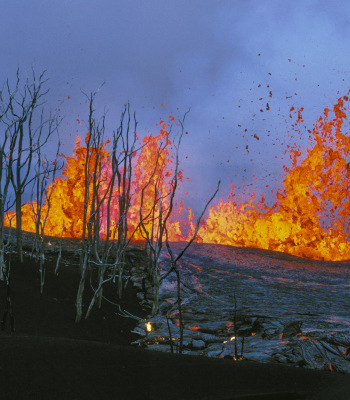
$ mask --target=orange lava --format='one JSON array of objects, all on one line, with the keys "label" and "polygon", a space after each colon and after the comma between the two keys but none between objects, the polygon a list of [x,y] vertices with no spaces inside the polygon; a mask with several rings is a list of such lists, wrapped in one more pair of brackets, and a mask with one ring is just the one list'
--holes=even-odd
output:
[{"label": "orange lava", "polygon": [[[45,225],[45,235],[60,237],[63,231],[63,237],[81,238],[83,233],[83,227],[85,180],[84,169],[86,157],[86,148],[78,135],[72,157],[62,156],[67,161],[61,177],[57,178],[48,188],[48,192],[54,186],[51,198],[50,212]],[[162,121],[162,128],[158,136],[146,136],[139,145],[144,145],[134,158],[133,165],[133,179],[131,183],[131,191],[132,203],[128,213],[128,221],[129,233],[133,232],[139,223],[140,218],[141,192],[147,182],[151,182],[144,192],[143,211],[143,217],[148,215],[154,203],[155,185],[157,184],[162,196],[163,213],[165,213],[169,205],[169,196],[165,196],[171,191],[173,171],[172,173],[172,157],[167,147],[159,154],[159,150],[169,136],[166,130],[167,125]],[[105,141],[99,149],[90,149],[92,156],[90,161],[92,165],[92,171],[98,150],[102,155],[102,167],[99,197],[103,199],[107,191],[111,176],[111,156],[106,149],[109,142]],[[35,225],[30,203],[29,202],[22,207],[22,225],[24,231],[35,232]],[[114,189],[111,204],[111,231],[120,220],[118,201],[120,190],[117,185]],[[173,218],[168,221],[169,241],[175,241],[184,240],[180,228],[182,221]],[[102,203],[100,216],[102,221],[100,235],[103,239],[107,236],[106,228],[107,224],[106,216],[107,198]],[[12,216],[11,226],[16,227],[16,219],[13,212],[9,212],[5,221],[6,226],[10,225],[9,221]],[[134,233],[133,240],[142,240],[140,229]],[[155,208],[155,230],[160,207],[159,202]],[[150,231],[152,221],[145,220],[145,225]],[[46,205],[44,205],[42,215],[46,215]],[[179,171],[179,180],[182,181],[182,171]],[[93,189],[91,184],[89,188],[91,194]],[[176,213],[181,214],[179,208]],[[157,171],[152,178],[155,169]]]},{"label": "orange lava", "polygon": [[[198,241],[206,243],[215,243],[246,247],[253,247],[283,252],[312,259],[337,261],[350,259],[349,230],[350,197],[349,192],[350,165],[347,158],[350,147],[350,138],[341,130],[346,117],[346,104],[349,99],[346,95],[337,100],[332,112],[327,108],[314,125],[312,133],[312,148],[308,149],[306,157],[302,159],[300,149],[289,148],[292,166],[285,176],[282,188],[278,190],[275,203],[268,208],[263,197],[259,202],[255,202],[255,193],[248,202],[243,203],[235,199],[234,189],[231,193],[231,200],[222,200],[210,208],[209,215],[200,231]],[[302,122],[300,114],[298,122]]]},{"label": "orange lava", "polygon": [[[275,200],[272,206],[267,205],[263,196],[257,201],[258,195],[253,193],[248,201],[241,201],[233,188],[228,199],[222,199],[216,204],[210,207],[208,215],[199,230],[197,242],[214,243],[245,247],[251,247],[279,251],[307,258],[321,260],[350,260],[349,230],[350,202],[349,187],[350,163],[347,157],[350,150],[350,137],[343,131],[346,118],[346,105],[350,99],[346,96],[339,98],[332,110],[327,108],[313,126],[311,145],[304,157],[299,148],[289,146],[287,150],[292,164],[290,168],[285,168],[285,175],[281,188],[277,190]],[[46,223],[45,234],[60,237],[64,226],[63,236],[81,238],[82,234],[84,193],[84,168],[86,156],[86,148],[78,136],[72,157],[65,157],[66,165],[61,177],[55,179],[51,202],[51,210]],[[151,179],[159,149],[164,140],[168,140],[167,124],[162,120],[159,136],[148,136],[143,139],[143,146],[133,159],[133,177],[131,184],[132,203],[128,213],[129,233],[138,225],[140,214],[141,190],[150,179],[151,183],[145,191],[143,215],[147,215],[152,206],[157,181],[163,197],[162,201],[163,213],[169,205],[169,193],[172,184],[171,180],[174,170],[173,161],[174,157],[169,146],[162,152],[156,174]],[[168,230],[171,241],[186,241],[194,228],[192,211],[188,209],[189,217],[182,215],[182,200],[174,209],[172,217],[168,222]],[[104,163],[101,188],[101,197],[106,189],[110,175],[109,167],[111,162],[106,143],[102,144]],[[22,206],[23,230],[34,232],[35,230],[30,203]],[[115,225],[118,220],[118,188],[115,189],[112,205],[112,219]],[[106,237],[106,224],[103,220],[100,233],[101,237]],[[143,238],[138,230],[133,237],[138,240]],[[302,122],[301,109],[295,127]],[[159,204],[154,215],[159,215]],[[13,217],[12,226],[17,222]],[[182,170],[178,175],[182,180]],[[13,212],[9,212],[8,217],[13,216]],[[7,218],[6,225],[10,225]]]},{"label": "orange lava", "polygon": [[200,329],[200,327],[198,326],[191,326],[187,328],[190,330],[195,331],[196,331]]}]

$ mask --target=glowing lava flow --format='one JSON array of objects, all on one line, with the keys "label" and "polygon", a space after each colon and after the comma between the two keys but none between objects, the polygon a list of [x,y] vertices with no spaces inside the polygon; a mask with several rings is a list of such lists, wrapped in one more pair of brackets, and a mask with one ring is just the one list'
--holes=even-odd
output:
[{"label": "glowing lava flow", "polygon": [[[303,160],[299,150],[295,148],[288,149],[293,166],[286,173],[282,186],[277,192],[275,203],[270,208],[265,202],[264,196],[256,202],[256,194],[252,195],[249,201],[243,202],[235,195],[233,186],[228,200],[221,200],[209,209],[209,214],[199,230],[197,241],[266,249],[284,252],[303,257],[322,260],[341,260],[350,259],[350,246],[347,239],[349,235],[350,201],[349,189],[350,167],[347,157],[350,150],[350,137],[343,133],[348,97],[344,95],[331,110],[325,109],[323,114],[314,125],[312,133],[312,145]],[[60,236],[64,223],[66,229],[64,233],[65,237],[81,237],[82,233],[84,192],[84,166],[86,155],[86,150],[78,137],[72,157],[66,157],[66,166],[62,176],[54,181],[54,188],[51,203],[51,212],[46,224],[46,235]],[[162,130],[158,136],[144,138],[146,144],[134,159],[132,187],[132,204],[128,213],[128,221],[131,231],[136,227],[140,216],[141,190],[152,175],[160,141],[164,140],[167,131]],[[171,155],[167,149],[162,154],[161,167],[145,192],[145,215],[153,204],[155,180],[159,177],[160,187],[165,208],[167,205],[166,195],[170,190],[173,167]],[[193,229],[193,214],[190,209],[188,221],[181,213],[182,203],[179,207],[174,209],[173,217],[168,226],[171,241],[187,240]],[[34,231],[32,212],[29,203],[23,206],[23,230]],[[106,166],[103,172],[108,179],[110,160],[108,151],[103,147]],[[112,204],[113,213],[118,213],[116,202]],[[135,239],[141,239],[140,233],[136,232]],[[297,123],[302,122],[300,110]],[[105,235],[103,221],[101,235]],[[188,229],[184,235],[184,225]]]}]

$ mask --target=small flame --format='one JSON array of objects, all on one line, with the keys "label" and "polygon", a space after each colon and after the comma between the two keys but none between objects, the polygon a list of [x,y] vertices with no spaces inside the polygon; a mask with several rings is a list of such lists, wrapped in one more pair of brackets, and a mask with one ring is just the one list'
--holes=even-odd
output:
[{"label": "small flame", "polygon": [[52,243],[50,242],[48,242],[48,246],[52,246]]},{"label": "small flame", "polygon": [[153,328],[152,327],[151,322],[148,321],[145,325],[146,327],[147,332],[151,332]]}]

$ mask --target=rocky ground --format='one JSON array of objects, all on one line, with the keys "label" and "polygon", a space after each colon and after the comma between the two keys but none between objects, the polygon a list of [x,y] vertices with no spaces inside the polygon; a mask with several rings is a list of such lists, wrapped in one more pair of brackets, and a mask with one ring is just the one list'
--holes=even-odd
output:
[{"label": "rocky ground", "polygon": [[[19,263],[15,252],[11,253],[11,295],[15,332],[11,332],[10,317],[0,333],[0,390],[3,397],[9,399],[109,399],[113,397],[120,399],[270,399],[280,400],[313,399],[346,399],[350,390],[350,375],[334,371],[338,368],[332,360],[333,371],[316,371],[309,368],[294,368],[298,363],[290,362],[274,357],[271,343],[285,342],[278,337],[282,333],[294,336],[287,341],[307,342],[295,334],[295,325],[287,326],[282,319],[277,325],[277,311],[260,311],[268,304],[274,305],[279,297],[274,300],[265,294],[265,301],[257,295],[253,305],[249,296],[245,300],[244,293],[251,293],[253,286],[259,294],[259,285],[243,286],[252,276],[259,284],[269,282],[271,273],[263,266],[261,254],[246,250],[252,256],[248,263],[244,250],[228,248],[219,255],[213,246],[195,245],[183,261],[181,272],[184,285],[182,290],[185,312],[185,350],[189,355],[169,354],[170,345],[160,342],[168,339],[168,330],[164,328],[164,316],[168,314],[173,338],[177,337],[177,325],[175,285],[172,277],[162,288],[161,312],[157,320],[152,320],[153,330],[145,336],[141,335],[148,320],[151,293],[147,288],[147,282],[143,280],[144,259],[138,247],[130,252],[130,268],[126,273],[131,277],[123,298],[118,300],[114,286],[105,287],[105,295],[112,303],[104,301],[100,310],[95,309],[87,320],[75,325],[75,298],[79,280],[78,259],[79,240],[68,240],[64,242],[58,275],[54,273],[59,249],[59,239],[51,238],[46,259],[47,274],[44,292],[40,295],[40,277],[37,263],[30,255],[31,235],[25,234],[26,253],[24,263]],[[245,338],[242,361],[232,361],[232,323],[234,316],[233,292],[236,294],[237,306],[236,318],[239,340]],[[208,291],[205,283],[206,267],[214,272],[218,282]],[[6,308],[6,285],[0,281],[0,320]],[[294,317],[285,320],[304,320],[305,310],[300,308],[301,299],[296,299]],[[328,315],[342,317],[339,327],[343,330],[347,318],[341,307],[336,315],[330,305]],[[143,320],[137,327],[137,321],[120,315],[118,306]],[[93,293],[87,284],[84,301],[85,311]],[[253,352],[266,354],[254,362]],[[272,264],[274,257],[269,254],[265,263]],[[232,275],[236,284],[232,285],[227,277]],[[279,277],[287,279],[287,268]],[[280,285],[275,265],[276,279],[271,279]],[[261,343],[266,343],[267,350],[261,349]],[[234,254],[234,268],[230,270]],[[328,280],[325,270],[321,275]],[[152,351],[162,348],[167,352]],[[248,271],[245,263],[252,264]],[[162,266],[166,269],[166,257]],[[257,336],[256,347],[252,344]],[[277,265],[281,261],[277,255]],[[331,346],[337,345],[324,341]],[[334,286],[331,290],[340,290]]]},{"label": "rocky ground", "polygon": [[[179,267],[182,279],[181,294],[184,324],[184,353],[223,358],[242,358],[262,362],[273,362],[322,370],[330,370],[350,373],[350,319],[349,315],[350,293],[349,288],[350,264],[345,262],[335,263],[309,261],[280,253],[215,245],[193,244],[180,262]],[[179,319],[176,277],[170,275],[161,286],[160,315],[150,319],[153,329],[148,333],[143,322],[133,331],[140,334],[139,342],[151,349],[171,351],[171,335],[174,349],[179,343]],[[169,268],[169,261],[164,251],[161,266],[163,273]],[[150,286],[142,301],[151,305],[152,293]],[[136,271],[140,277],[133,280],[140,290],[142,285],[142,271]],[[180,251],[182,244],[173,244],[174,250]]]}]

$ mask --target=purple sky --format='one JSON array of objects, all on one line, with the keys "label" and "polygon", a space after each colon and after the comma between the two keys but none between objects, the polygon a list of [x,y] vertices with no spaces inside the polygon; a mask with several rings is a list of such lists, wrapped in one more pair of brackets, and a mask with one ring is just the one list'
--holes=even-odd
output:
[{"label": "purple sky", "polygon": [[[30,75],[32,66],[38,73],[46,69],[50,88],[46,108],[56,108],[60,100],[65,100],[60,109],[65,118],[59,131],[65,145],[63,150],[68,156],[73,148],[75,134],[80,128],[75,119],[87,120],[87,110],[81,90],[88,92],[97,90],[102,82],[106,81],[97,98],[97,111],[101,114],[107,106],[109,126],[118,121],[123,104],[129,100],[138,117],[140,132],[153,131],[160,117],[167,117],[171,112],[176,116],[178,106],[181,115],[191,106],[186,126],[189,134],[184,140],[182,150],[182,166],[190,180],[187,190],[201,199],[206,198],[220,178],[223,182],[223,195],[229,184],[253,183],[252,174],[256,171],[264,187],[268,173],[280,180],[282,160],[274,158],[280,155],[293,120],[285,120],[291,106],[305,107],[304,116],[309,128],[326,106],[332,106],[339,96],[347,93],[350,87],[348,73],[350,65],[350,3],[346,1],[299,1],[263,0],[196,1],[66,0],[12,0],[0,2],[0,82],[13,79],[19,65],[22,77]],[[270,109],[266,110],[267,101]]]}]

